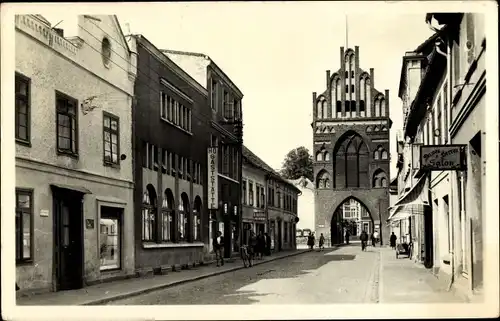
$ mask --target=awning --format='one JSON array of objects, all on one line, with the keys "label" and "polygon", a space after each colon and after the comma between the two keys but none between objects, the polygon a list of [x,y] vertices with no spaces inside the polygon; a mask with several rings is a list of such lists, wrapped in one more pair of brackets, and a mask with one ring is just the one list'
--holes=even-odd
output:
[{"label": "awning", "polygon": [[419,205],[430,206],[429,199],[428,174],[422,176],[412,188],[407,192],[395,203],[394,207],[404,205]]},{"label": "awning", "polygon": [[59,184],[51,184],[49,185],[53,188],[64,189],[79,192],[85,194],[91,194],[93,193],[89,190],[81,186],[74,186],[61,184],[57,183]]},{"label": "awning", "polygon": [[[388,222],[393,221],[398,221],[409,217],[413,215],[424,215],[424,207],[430,205],[429,198],[429,193],[428,180],[429,176],[426,174],[421,177],[413,187],[408,191],[396,202],[394,206],[389,207],[390,213],[389,217],[387,220]],[[409,177],[408,181],[412,179]]]}]

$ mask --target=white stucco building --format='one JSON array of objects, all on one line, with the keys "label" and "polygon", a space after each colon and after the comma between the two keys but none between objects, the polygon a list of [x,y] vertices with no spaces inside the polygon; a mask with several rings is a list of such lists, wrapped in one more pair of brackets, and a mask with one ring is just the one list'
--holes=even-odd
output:
[{"label": "white stucco building", "polygon": [[78,35],[67,39],[62,28],[53,28],[50,22],[40,15],[16,15],[15,20],[15,61],[16,207],[16,281],[22,291],[75,289],[108,278],[123,277],[134,273],[134,251],[133,238],[124,236],[133,235],[133,202],[132,149],[131,132],[134,74],[130,72],[130,53],[116,16],[79,16],[73,20]]}]

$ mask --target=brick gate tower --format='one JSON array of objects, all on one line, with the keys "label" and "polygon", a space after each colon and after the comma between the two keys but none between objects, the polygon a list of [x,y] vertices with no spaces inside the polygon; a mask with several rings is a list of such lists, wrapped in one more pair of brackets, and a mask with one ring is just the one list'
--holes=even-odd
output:
[{"label": "brick gate tower", "polygon": [[[355,50],[340,48],[340,69],[331,74],[330,70],[326,70],[326,90],[319,94],[313,93],[313,162],[315,182],[315,230],[318,237],[322,233],[327,237],[331,237],[332,245],[344,242],[343,220],[350,219],[356,227],[350,232],[358,235],[360,230],[366,229],[368,233],[378,229],[383,243],[388,244],[389,232],[385,222],[388,217],[389,198],[390,140],[389,130],[392,123],[389,117],[389,91],[381,92],[374,88],[374,69],[370,68],[369,73],[359,67],[359,47],[355,46]],[[349,210],[354,204],[359,209],[356,213]]]}]

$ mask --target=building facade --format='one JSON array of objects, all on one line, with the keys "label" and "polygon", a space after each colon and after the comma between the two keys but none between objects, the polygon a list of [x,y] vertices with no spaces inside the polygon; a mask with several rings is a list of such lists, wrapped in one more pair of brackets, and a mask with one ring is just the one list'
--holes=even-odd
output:
[{"label": "building facade", "polygon": [[16,281],[22,291],[77,289],[92,283],[134,274],[134,261],[133,238],[125,237],[133,232],[133,192],[131,128],[134,74],[130,72],[131,55],[116,16],[79,16],[74,20],[78,34],[73,37],[65,37],[63,29],[52,27],[49,21],[39,15],[16,15],[15,20],[15,61],[16,214]]},{"label": "building facade", "polygon": [[206,152],[209,145],[209,124],[207,92],[203,87],[165,55],[142,35],[134,35],[127,38],[136,56],[137,78],[135,85],[135,93],[137,100],[133,115],[133,126],[135,153],[134,169],[135,187],[134,195],[135,203],[135,231],[136,269],[140,274],[161,273],[177,266],[190,265],[203,261],[209,252],[210,241],[208,231],[209,217],[206,208],[207,200],[206,179],[208,160]]},{"label": "building facade", "polygon": [[[480,151],[484,142],[484,96],[486,87],[484,15],[474,13],[450,13],[446,14],[427,14],[426,21],[435,34],[411,53],[405,54],[400,90],[403,103],[405,141],[401,143],[402,169],[399,173],[398,187],[400,196],[395,205],[401,205],[394,209],[391,220],[403,218],[408,224],[408,231],[414,244],[414,259],[428,266],[445,283],[453,287],[459,293],[471,298],[481,297],[483,282],[483,269],[484,189],[484,154]],[[444,170],[426,170],[422,165],[421,145],[430,149],[455,148],[460,152],[460,168]],[[412,76],[409,71],[410,64],[416,71]]]},{"label": "building facade", "polygon": [[388,237],[388,228],[386,224],[382,224],[388,217],[389,196],[388,192],[389,180],[389,154],[391,121],[389,117],[389,91],[379,92],[374,86],[375,75],[372,67],[368,73],[360,68],[359,47],[355,46],[355,50],[340,48],[340,68],[332,74],[328,69],[326,73],[326,90],[320,94],[313,93],[313,164],[316,190],[315,201],[315,231],[331,238],[332,244],[344,242],[345,225],[342,212],[343,204],[353,199],[360,203],[369,214],[370,230],[376,230],[380,232],[382,244]]},{"label": "building facade", "polygon": [[224,257],[228,257],[239,252],[242,223],[241,189],[242,175],[243,122],[242,105],[243,93],[213,60],[205,54],[170,50],[161,51],[189,74],[208,92],[208,106],[204,113],[209,117],[210,131],[207,135],[210,140],[210,149],[209,156],[212,162],[208,179],[208,186],[209,196],[208,209],[210,213],[209,238],[213,238],[216,231],[221,231],[225,239]]},{"label": "building facade", "polygon": [[298,197],[301,192],[293,183],[283,178],[267,164],[247,148],[243,146],[242,186],[243,222],[243,240],[250,229],[257,233],[268,233],[271,238],[271,250],[276,251],[296,249],[295,233],[298,220]]}]

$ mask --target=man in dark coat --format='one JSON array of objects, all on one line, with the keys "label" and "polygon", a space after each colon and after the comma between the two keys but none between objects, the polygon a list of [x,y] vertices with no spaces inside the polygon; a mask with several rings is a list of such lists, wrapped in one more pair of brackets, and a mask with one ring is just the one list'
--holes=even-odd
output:
[{"label": "man in dark coat", "polygon": [[[222,253],[224,246],[224,238],[221,231],[218,231],[215,238],[213,240],[213,246],[216,257],[216,262],[217,268],[221,265],[223,266],[224,264],[223,253]],[[219,263],[220,261],[220,265],[219,266]]]},{"label": "man in dark coat", "polygon": [[396,236],[393,231],[390,237],[390,244],[391,248],[395,249],[396,247],[397,236]]},{"label": "man in dark coat", "polygon": [[365,251],[366,249],[366,247],[368,239],[368,235],[366,231],[363,231],[360,236],[361,245],[362,249],[362,251]]},{"label": "man in dark coat", "polygon": [[271,254],[271,238],[268,233],[265,233],[266,249],[266,255],[270,256]]}]

